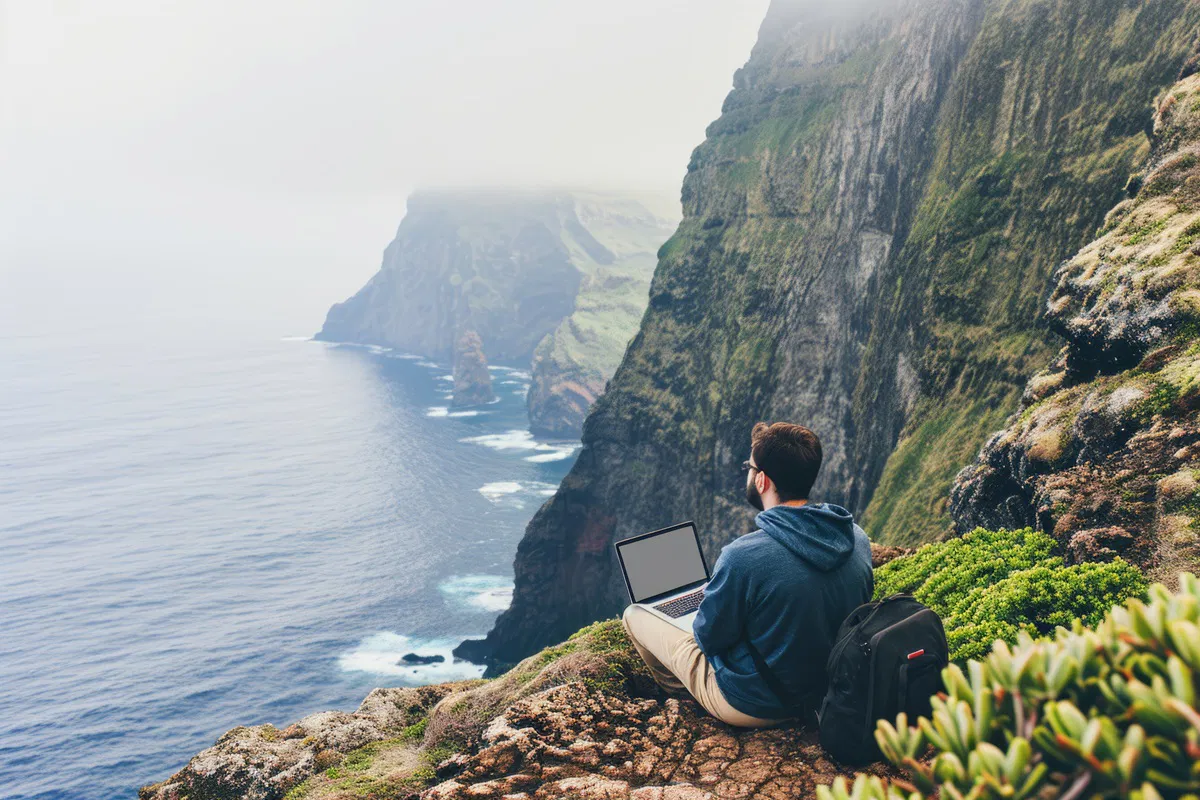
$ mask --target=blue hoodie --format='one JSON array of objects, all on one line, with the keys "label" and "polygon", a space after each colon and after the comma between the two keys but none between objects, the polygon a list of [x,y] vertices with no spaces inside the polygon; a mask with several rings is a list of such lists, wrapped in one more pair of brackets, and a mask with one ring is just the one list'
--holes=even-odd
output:
[{"label": "blue hoodie", "polygon": [[838,627],[852,610],[871,599],[874,588],[869,539],[845,508],[825,503],[798,506],[777,506],[756,515],[758,529],[723,547],[693,625],[695,639],[714,669],[717,683],[729,704],[751,716],[774,719],[792,716],[758,672],[745,643],[748,637],[792,696],[816,702],[826,689],[825,667]]}]

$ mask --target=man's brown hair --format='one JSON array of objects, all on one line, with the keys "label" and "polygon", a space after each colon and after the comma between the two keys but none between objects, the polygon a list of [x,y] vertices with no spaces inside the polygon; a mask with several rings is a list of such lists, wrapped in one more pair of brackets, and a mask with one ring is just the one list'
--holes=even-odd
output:
[{"label": "man's brown hair", "polygon": [[756,465],[775,485],[781,501],[807,499],[820,468],[823,456],[820,440],[813,431],[803,426],[784,422],[769,424],[759,421],[751,432],[752,456]]}]

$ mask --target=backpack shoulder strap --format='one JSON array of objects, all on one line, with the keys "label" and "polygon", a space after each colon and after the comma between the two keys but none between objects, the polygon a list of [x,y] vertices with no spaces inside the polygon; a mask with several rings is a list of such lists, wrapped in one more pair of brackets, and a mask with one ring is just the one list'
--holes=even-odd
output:
[{"label": "backpack shoulder strap", "polygon": [[774,695],[779,699],[785,710],[804,721],[809,722],[808,718],[813,712],[810,703],[802,700],[797,700],[768,665],[765,659],[747,636],[744,641],[758,672],[764,679]]}]

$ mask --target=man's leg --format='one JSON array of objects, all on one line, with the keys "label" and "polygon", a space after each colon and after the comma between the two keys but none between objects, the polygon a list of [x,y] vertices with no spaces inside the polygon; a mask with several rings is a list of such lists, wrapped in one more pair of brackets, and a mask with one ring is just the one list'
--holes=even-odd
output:
[{"label": "man's leg", "polygon": [[685,692],[687,688],[656,653],[669,653],[680,640],[691,637],[684,631],[663,621],[641,608],[632,605],[626,608],[622,618],[622,624],[631,642],[649,669],[656,682],[670,692]]},{"label": "man's leg", "polygon": [[631,604],[623,613],[623,624],[635,648],[642,657],[659,684],[669,690],[686,689],[710,714],[728,724],[739,727],[771,727],[783,721],[763,719],[745,714],[729,704],[717,685],[713,670],[691,634],[665,621],[643,608]]}]

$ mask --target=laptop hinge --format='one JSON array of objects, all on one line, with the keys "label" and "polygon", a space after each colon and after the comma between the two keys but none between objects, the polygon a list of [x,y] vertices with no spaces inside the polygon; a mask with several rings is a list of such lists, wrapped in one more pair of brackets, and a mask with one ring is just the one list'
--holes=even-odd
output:
[{"label": "laptop hinge", "polygon": [[653,605],[658,602],[672,596],[686,594],[706,584],[709,579],[704,579],[654,596],[637,602],[644,605]]}]

